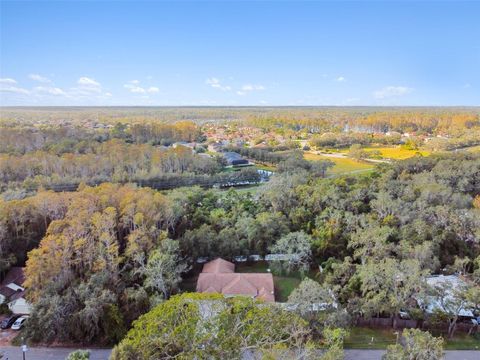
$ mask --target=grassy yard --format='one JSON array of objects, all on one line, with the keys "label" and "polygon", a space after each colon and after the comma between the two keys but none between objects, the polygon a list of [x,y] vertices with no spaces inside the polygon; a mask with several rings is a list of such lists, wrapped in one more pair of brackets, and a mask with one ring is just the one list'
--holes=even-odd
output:
[{"label": "grassy yard", "polygon": [[410,150],[403,148],[399,146],[391,147],[378,147],[372,146],[374,147],[365,147],[364,150],[369,151],[374,151],[372,150],[380,151],[382,157],[388,159],[401,160],[413,157],[418,154],[421,154],[422,156],[426,156],[430,155],[430,152],[422,150]]},{"label": "grassy yard", "polygon": [[354,172],[361,171],[365,171],[373,169],[375,165],[370,163],[358,161],[348,158],[338,158],[328,157],[320,155],[309,153],[304,153],[304,159],[312,161],[326,160],[330,160],[335,163],[335,166],[328,171],[331,174],[338,174]]},{"label": "grassy yard", "polygon": [[[384,349],[389,345],[395,344],[397,337],[396,330],[389,328],[377,328],[355,327],[350,330],[350,334],[345,343],[345,348],[364,349]],[[450,350],[462,350],[473,349],[475,350],[480,349],[480,337],[468,336],[468,334],[458,332],[453,339],[445,341],[445,349]]]},{"label": "grassy yard", "polygon": [[257,164],[259,163],[255,164],[255,168],[260,169],[258,170],[263,170],[275,172],[276,171],[276,167],[271,165],[261,164]]},{"label": "grassy yard", "polygon": [[397,336],[394,330],[389,328],[373,328],[359,327],[355,327],[350,330],[350,333],[348,337],[345,341],[345,348],[366,349],[385,349],[389,345],[395,344]]},{"label": "grassy yard", "polygon": [[454,338],[450,340],[446,340],[445,347],[448,350],[467,350],[471,349],[480,350],[480,333],[474,336],[470,336],[466,333],[457,332],[454,337]]}]

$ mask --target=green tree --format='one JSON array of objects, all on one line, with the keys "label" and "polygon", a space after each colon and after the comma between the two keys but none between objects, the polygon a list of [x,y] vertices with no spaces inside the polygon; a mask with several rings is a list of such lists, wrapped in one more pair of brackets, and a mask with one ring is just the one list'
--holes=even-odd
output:
[{"label": "green tree", "polygon": [[469,302],[467,295],[471,286],[467,283],[461,283],[457,284],[447,280],[439,282],[427,288],[428,295],[435,300],[438,306],[437,311],[441,313],[448,323],[448,337],[452,338],[454,334],[461,311],[469,306]]},{"label": "green tree", "polygon": [[330,287],[308,278],[304,278],[298,287],[294,289],[288,298],[288,302],[294,306],[297,313],[309,322],[311,328],[320,333],[327,327],[344,327],[348,326],[350,320],[348,314],[337,300],[334,293]]},{"label": "green tree", "polygon": [[358,161],[361,160],[368,158],[369,153],[361,148],[363,147],[359,144],[352,144],[348,153],[348,156]]},{"label": "green tree", "polygon": [[348,336],[348,331],[344,329],[340,328],[333,328],[329,327],[325,328],[322,334],[324,344],[326,345],[327,349],[321,356],[320,360],[335,360],[344,359],[344,353],[343,346],[345,338]]},{"label": "green tree", "polygon": [[190,267],[180,256],[179,246],[177,241],[166,238],[161,242],[160,247],[152,251],[148,259],[147,265],[138,270],[145,275],[144,286],[148,289],[152,290],[153,293],[161,294],[163,299],[167,299],[173,290],[175,290],[182,279],[181,274],[187,271]]},{"label": "green tree", "polygon": [[126,336],[113,350],[110,360],[147,360],[155,358],[208,359],[240,359],[243,351],[268,352],[282,345],[292,350],[302,350],[307,344],[310,332],[305,321],[294,314],[274,305],[262,304],[248,298],[237,297],[226,299],[217,294],[184,294],[177,295],[158,305],[148,313],[140,317]]},{"label": "green tree", "polygon": [[311,252],[312,240],[311,236],[302,231],[290,233],[280,238],[274,245],[270,247],[270,251],[274,254],[285,254],[289,259],[282,261],[274,261],[275,265],[279,264],[288,274],[294,270],[298,270],[303,273],[309,270],[312,251]]},{"label": "green tree", "polygon": [[440,337],[433,337],[430,333],[422,331],[418,329],[405,329],[402,334],[402,339],[401,344],[391,345],[387,347],[387,353],[381,358],[384,360],[404,360],[408,359],[423,360],[439,360],[443,359],[443,339]]},{"label": "green tree", "polygon": [[392,317],[394,328],[401,310],[407,310],[410,306],[411,299],[419,295],[423,290],[426,285],[424,280],[427,272],[421,268],[417,260],[413,260],[409,259],[400,261],[392,258],[387,258],[379,261],[370,259],[365,264],[360,266],[358,270],[358,275],[361,282],[362,300],[362,309],[365,314],[370,315],[384,313],[388,314]]}]

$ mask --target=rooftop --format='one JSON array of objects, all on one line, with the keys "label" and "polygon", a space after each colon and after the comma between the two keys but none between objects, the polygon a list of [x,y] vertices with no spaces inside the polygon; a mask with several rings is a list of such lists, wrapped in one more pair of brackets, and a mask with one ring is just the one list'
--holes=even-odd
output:
[{"label": "rooftop", "polygon": [[269,302],[274,302],[274,285],[272,273],[234,273],[235,265],[223,259],[219,258],[204,264],[202,273],[200,273],[197,284],[197,292],[212,293],[220,293],[227,296],[242,295],[260,299]]}]

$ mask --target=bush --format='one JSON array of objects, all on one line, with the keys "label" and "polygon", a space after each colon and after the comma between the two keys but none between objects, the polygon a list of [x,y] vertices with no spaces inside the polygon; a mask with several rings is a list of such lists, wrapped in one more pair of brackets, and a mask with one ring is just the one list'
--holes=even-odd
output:
[{"label": "bush", "polygon": [[77,350],[69,354],[66,360],[89,360],[90,356],[90,352],[87,350]]},{"label": "bush", "polygon": [[12,313],[6,302],[0,304],[0,314],[9,315],[13,314]]},{"label": "bush", "polygon": [[405,329],[402,334],[402,339],[401,344],[392,345],[387,347],[387,351],[382,360],[400,360],[404,359],[427,360],[438,360],[443,358],[443,339],[434,337],[428,332],[424,332],[418,329]]}]

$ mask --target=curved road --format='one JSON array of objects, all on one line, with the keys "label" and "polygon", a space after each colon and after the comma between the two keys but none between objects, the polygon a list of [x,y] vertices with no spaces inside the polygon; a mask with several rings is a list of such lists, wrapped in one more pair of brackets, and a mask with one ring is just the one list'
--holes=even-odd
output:
[{"label": "curved road", "polygon": [[[64,360],[70,352],[74,351],[76,349],[60,348],[30,348],[26,354],[26,360]],[[383,350],[354,350],[350,349],[345,351],[346,355],[344,360],[381,360],[381,357],[384,352]],[[466,351],[446,351],[445,360],[476,360],[480,359],[480,351]],[[22,360],[22,353],[19,347],[8,346],[0,348],[0,353],[3,352],[4,356],[4,360]],[[107,360],[112,349],[93,349],[91,352],[90,360]]]}]

